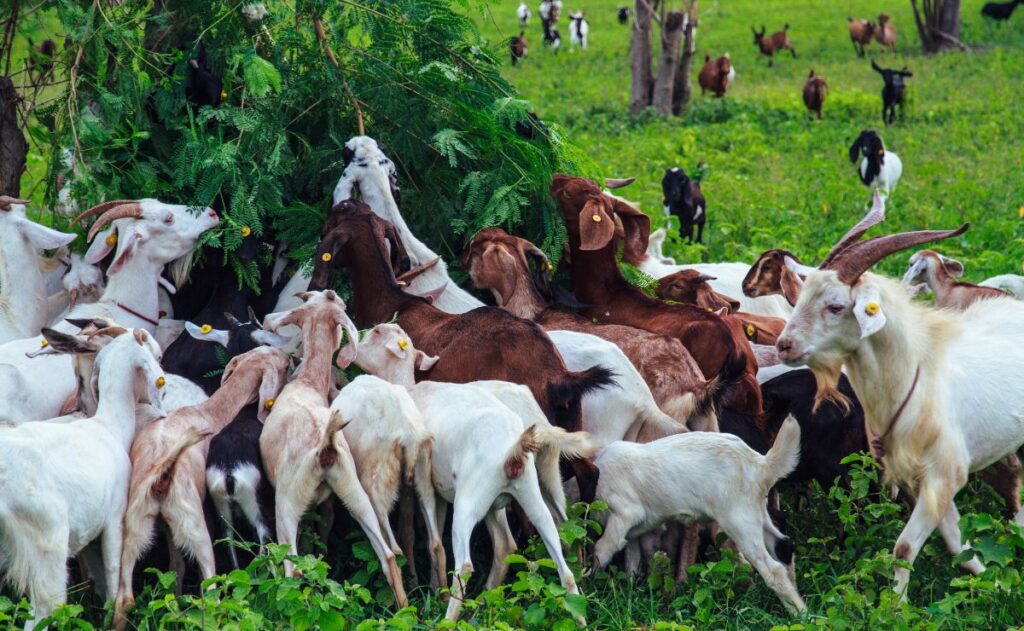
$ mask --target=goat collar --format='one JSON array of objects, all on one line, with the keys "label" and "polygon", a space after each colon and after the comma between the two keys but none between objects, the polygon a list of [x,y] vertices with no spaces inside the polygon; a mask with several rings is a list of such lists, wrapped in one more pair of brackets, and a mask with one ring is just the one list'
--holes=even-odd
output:
[{"label": "goat collar", "polygon": [[115,305],[128,313],[137,317],[151,324],[155,327],[159,325],[158,321],[148,317],[130,308],[119,302],[115,302]]},{"label": "goat collar", "polygon": [[884,441],[894,428],[901,417],[914,393],[918,384],[921,371],[921,366],[919,365],[916,370],[914,379],[906,396],[896,411],[889,423],[885,431],[879,436],[874,436],[872,431],[871,445],[872,449],[879,459],[884,458],[885,454],[884,445]]}]

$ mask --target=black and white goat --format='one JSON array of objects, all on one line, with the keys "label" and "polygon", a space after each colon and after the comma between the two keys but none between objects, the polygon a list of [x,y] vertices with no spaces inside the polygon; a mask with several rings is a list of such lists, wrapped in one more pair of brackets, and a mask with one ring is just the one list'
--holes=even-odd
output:
[{"label": "black and white goat", "polygon": [[662,180],[662,186],[664,198],[663,203],[666,216],[673,215],[679,218],[680,224],[680,235],[693,242],[693,227],[697,227],[697,242],[701,244],[706,217],[706,201],[702,193],[699,181],[690,178],[682,168],[674,167],[666,170],[665,175]]},{"label": "black and white goat", "polygon": [[849,150],[850,162],[857,163],[858,157],[862,156],[858,170],[859,175],[865,186],[878,191],[883,198],[888,196],[895,188],[902,174],[902,163],[898,155],[885,149],[884,143],[875,130],[863,130],[851,146]]},{"label": "black and white goat", "polygon": [[871,66],[875,71],[882,75],[884,83],[882,92],[883,108],[883,120],[887,126],[895,121],[896,109],[898,105],[902,116],[906,86],[903,78],[913,77],[912,72],[908,71],[906,66],[901,70],[881,68],[872,59]]},{"label": "black and white goat", "polygon": [[1024,0],[1010,0],[1012,1],[1001,3],[993,2],[989,2],[984,5],[981,10],[982,15],[998,21],[1005,21],[1010,19],[1016,7],[1024,1]]},{"label": "black and white goat", "polygon": [[527,25],[532,14],[530,9],[525,3],[521,2],[517,9],[517,16],[519,24],[521,28]]},{"label": "black and white goat", "polygon": [[617,8],[617,17],[619,24],[624,25],[628,23],[630,15],[630,8],[621,6]]},{"label": "black and white goat", "polygon": [[583,12],[580,11],[570,14],[570,43],[574,46],[578,46],[582,49],[586,49],[588,45],[589,22],[587,21]]},{"label": "black and white goat", "polygon": [[528,53],[528,45],[525,36],[525,32],[521,32],[518,36],[513,37],[510,42],[509,46],[511,58],[511,63],[514,67],[518,61],[526,57]]}]

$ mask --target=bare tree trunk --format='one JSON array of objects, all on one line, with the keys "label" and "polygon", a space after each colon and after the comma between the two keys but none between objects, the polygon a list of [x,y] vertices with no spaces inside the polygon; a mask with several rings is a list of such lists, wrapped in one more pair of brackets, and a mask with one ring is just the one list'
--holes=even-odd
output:
[{"label": "bare tree trunk", "polygon": [[648,0],[636,0],[634,10],[634,20],[631,50],[630,112],[635,115],[640,113],[651,104],[653,82],[652,69],[652,58],[651,35],[653,11]]},{"label": "bare tree trunk", "polygon": [[28,146],[17,120],[17,101],[18,95],[10,78],[6,76],[0,76],[0,193],[16,197],[20,194],[20,179],[25,169]]},{"label": "bare tree trunk", "polygon": [[673,97],[679,64],[679,45],[683,34],[684,16],[682,12],[673,11],[668,13],[662,24],[661,37],[661,51],[659,68],[653,91],[653,105],[660,116],[668,116],[672,113],[673,103]]},{"label": "bare tree trunk", "polygon": [[928,53],[934,53],[956,48],[964,51],[967,47],[959,41],[961,0],[921,0],[920,9],[917,0],[911,0],[911,4],[914,11],[915,22],[924,51]]},{"label": "bare tree trunk", "polygon": [[690,80],[694,56],[696,52],[697,0],[690,0],[686,9],[686,14],[685,26],[683,30],[683,44],[682,57],[675,73],[675,85],[673,95],[672,113],[680,116],[687,108],[692,98],[692,85]]}]

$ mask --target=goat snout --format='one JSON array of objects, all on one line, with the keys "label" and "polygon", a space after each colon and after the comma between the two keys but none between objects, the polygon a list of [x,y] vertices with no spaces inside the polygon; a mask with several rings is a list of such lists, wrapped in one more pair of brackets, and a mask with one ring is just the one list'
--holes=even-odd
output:
[{"label": "goat snout", "polygon": [[212,208],[208,208],[206,212],[206,214],[210,217],[215,220],[219,219],[218,213],[213,209]]},{"label": "goat snout", "polygon": [[799,365],[804,354],[800,344],[790,336],[785,335],[778,338],[776,346],[779,356],[783,363],[790,365]]}]

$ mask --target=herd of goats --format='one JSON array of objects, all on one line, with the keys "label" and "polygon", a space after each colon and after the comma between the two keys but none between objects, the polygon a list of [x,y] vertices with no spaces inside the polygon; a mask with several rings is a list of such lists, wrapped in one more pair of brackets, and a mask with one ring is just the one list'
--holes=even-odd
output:
[{"label": "herd of goats", "polygon": [[[849,18],[849,37],[858,56],[863,57],[874,41],[882,51],[895,52],[897,30],[888,14],[882,13],[877,16],[877,20]],[[710,93],[719,98],[724,96],[737,73],[728,52],[716,58],[707,53],[698,74],[698,82],[703,94]],[[899,70],[879,67],[873,59],[870,66],[882,76],[883,121],[888,125],[895,120],[897,107],[903,108],[906,88],[904,79],[913,76],[906,66]],[[753,43],[758,49],[758,55],[768,58],[768,65],[772,67],[775,54],[788,50],[795,59],[797,55],[789,35],[789,25],[785,24],[782,30],[766,35],[766,29],[762,24],[760,32],[752,26]],[[557,26],[563,5],[562,0],[543,0],[538,7],[544,45],[557,52],[561,45],[561,38]],[[819,119],[823,118],[822,110],[828,93],[827,79],[815,73],[812,67],[802,89],[802,97],[807,110]],[[575,11],[569,15],[570,44],[586,50],[590,27],[583,11]],[[986,18],[998,21],[1009,20],[1015,9],[1023,0],[1011,0],[1003,3],[991,2],[984,5],[981,12]],[[528,45],[524,31],[510,39],[509,48],[513,67],[528,54]],[[530,8],[523,2],[517,7],[517,16],[521,29],[526,27],[532,15]],[[631,12],[629,8],[620,6],[617,10],[617,19],[622,26],[629,23]]]},{"label": "herd of goats", "polygon": [[[232,267],[209,260],[189,276],[189,261],[200,236],[219,225],[218,213],[149,199],[107,201],[78,215],[75,224],[92,219],[85,256],[64,254],[76,236],[31,222],[21,199],[0,198],[0,569],[12,589],[28,595],[37,621],[66,600],[68,558],[79,557],[78,572],[115,604],[114,626],[123,629],[142,573],[136,570],[159,528],[167,541],[170,566],[182,572],[184,555],[195,560],[203,579],[239,562],[235,548],[215,561],[213,539],[248,531],[261,546],[273,540],[296,550],[300,520],[307,511],[332,507],[336,495],[368,538],[400,606],[408,604],[397,555],[417,582],[416,536],[429,558],[429,582],[437,589],[449,582],[444,536],[450,511],[452,567],[447,618],[458,618],[473,565],[469,554],[472,529],[483,520],[494,547],[487,588],[502,584],[518,533],[539,533],[568,593],[579,593],[555,525],[566,518],[567,497],[607,504],[603,531],[593,548],[594,566],[603,568],[624,548],[627,571],[637,572],[647,555],[664,549],[682,577],[697,557],[701,527],[713,522],[791,611],[806,609],[794,579],[794,545],[782,532],[774,485],[848,483],[843,457],[871,449],[914,509],[895,546],[895,557],[911,563],[936,527],[953,555],[963,552],[954,497],[975,470],[1004,497],[1008,514],[1022,523],[1019,449],[1024,441],[1024,328],[1024,303],[1001,289],[958,281],[964,266],[928,249],[914,254],[902,283],[868,271],[882,258],[914,246],[959,236],[967,227],[860,238],[884,219],[886,187],[875,184],[872,207],[815,269],[786,250],[768,250],[753,263],[678,264],[662,255],[648,215],[589,179],[555,174],[550,190],[569,232],[561,268],[571,280],[571,291],[554,283],[550,261],[535,244],[494,227],[474,235],[459,260],[476,290],[490,291],[497,306],[488,306],[450,279],[447,264],[412,233],[399,211],[395,167],[372,138],[357,135],[344,148],[345,163],[310,271],[287,272],[283,262],[263,270],[263,291],[238,285]],[[620,272],[620,258],[660,280],[656,298],[633,287]],[[254,261],[265,244],[246,226],[237,257]],[[348,272],[353,310],[331,288],[340,270]],[[987,283],[1024,293],[1024,277],[1007,275]],[[878,154],[877,134],[860,138],[866,162]],[[366,373],[340,385],[338,371],[353,364]],[[898,567],[895,589],[905,595],[911,570]],[[934,292],[935,306],[912,298],[922,285]],[[963,567],[977,574],[984,566],[973,557]]]}]

